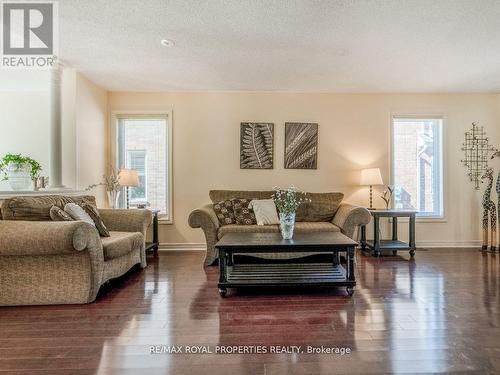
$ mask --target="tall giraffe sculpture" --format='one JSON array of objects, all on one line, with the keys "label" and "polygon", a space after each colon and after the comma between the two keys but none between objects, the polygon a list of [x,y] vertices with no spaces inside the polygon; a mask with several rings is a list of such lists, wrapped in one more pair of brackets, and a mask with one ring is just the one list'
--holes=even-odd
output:
[{"label": "tall giraffe sculpture", "polygon": [[482,199],[483,213],[482,221],[483,241],[482,250],[488,250],[488,224],[490,224],[491,238],[490,247],[490,251],[496,251],[496,244],[497,230],[496,226],[497,220],[497,212],[495,203],[491,199],[491,191],[493,183],[493,168],[488,168],[485,172],[481,178],[487,180],[487,185]]},{"label": "tall giraffe sculpture", "polygon": [[[497,176],[496,186],[497,198],[497,207],[498,213],[497,217],[499,221],[500,219],[500,169]],[[493,154],[491,158],[492,159],[494,159],[496,157],[500,158],[500,151],[498,150],[496,150]],[[498,249],[500,252],[500,245],[499,243]]]}]

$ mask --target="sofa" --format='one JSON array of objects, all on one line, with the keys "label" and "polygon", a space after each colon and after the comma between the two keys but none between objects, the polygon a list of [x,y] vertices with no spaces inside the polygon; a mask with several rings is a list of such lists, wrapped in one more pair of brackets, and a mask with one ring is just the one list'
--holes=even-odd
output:
[{"label": "sofa", "polygon": [[[366,208],[343,202],[343,193],[306,193],[311,202],[305,203],[299,207],[296,214],[295,233],[336,232],[340,232],[353,239],[356,228],[369,223],[371,216]],[[270,199],[274,191],[216,190],[210,190],[209,195],[212,202],[192,211],[188,219],[189,225],[193,228],[201,228],[205,235],[207,250],[205,261],[205,265],[212,265],[216,263],[218,256],[217,251],[214,246],[225,234],[234,232],[241,233],[279,233],[279,225],[240,225],[236,224],[222,225],[219,220],[213,208],[215,203],[236,199]],[[288,254],[254,255],[258,257],[278,259],[291,258],[306,256],[302,253],[286,253]]]},{"label": "sofa", "polygon": [[53,205],[63,208],[66,203],[80,203],[84,201],[95,205],[95,198],[91,196],[73,197],[54,195],[32,197],[20,196],[7,199],[2,202],[0,216],[0,306],[19,305],[76,304],[90,303],[95,300],[100,287],[107,281],[125,274],[135,265],[146,266],[145,247],[145,235],[152,218],[151,211],[138,209],[98,209],[100,216],[110,233],[110,237],[100,237],[96,227],[83,221],[51,221],[49,211]]}]

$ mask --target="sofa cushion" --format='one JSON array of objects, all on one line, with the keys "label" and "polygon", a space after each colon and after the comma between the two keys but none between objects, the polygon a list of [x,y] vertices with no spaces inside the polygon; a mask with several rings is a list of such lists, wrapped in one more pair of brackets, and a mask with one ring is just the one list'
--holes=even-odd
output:
[{"label": "sofa cushion", "polygon": [[221,226],[233,224],[236,224],[236,221],[234,213],[233,204],[232,200],[223,200],[225,201],[220,201],[213,204],[213,209],[216,215]]},{"label": "sofa cushion", "polygon": [[304,203],[299,206],[296,213],[296,222],[331,222],[337,211],[344,196],[343,193],[334,192],[332,193],[307,193],[307,198],[311,199],[311,202]]},{"label": "sofa cushion", "polygon": [[52,206],[49,212],[50,216],[50,218],[54,221],[74,221],[74,220],[70,215],[60,208],[56,206]]},{"label": "sofa cushion", "polygon": [[251,201],[250,199],[238,198],[234,198],[236,199],[232,199],[235,219],[236,220],[236,224],[241,225],[253,225],[257,224],[256,217],[253,209],[249,205]]},{"label": "sofa cushion", "polygon": [[[267,225],[263,226],[255,225],[227,225],[220,228],[217,233],[218,239],[221,239],[225,234],[230,233],[279,233],[279,225]],[[326,222],[295,222],[295,233],[303,233],[326,232],[339,232],[340,228],[332,223]]]},{"label": "sofa cushion", "polygon": [[91,196],[77,196],[73,197],[57,195],[46,195],[48,196],[25,197],[21,196],[5,199],[2,203],[2,216],[3,220],[15,220],[38,221],[51,221],[50,210],[53,205],[63,209],[67,203],[74,203],[81,205],[84,201],[96,206],[95,197]]},{"label": "sofa cushion", "polygon": [[[307,197],[311,199],[311,202],[302,204],[298,209],[296,213],[296,222],[331,222],[339,207],[344,195],[343,193],[335,192],[330,192],[328,193],[307,193]],[[213,203],[225,200],[229,200],[235,198],[258,199],[270,199],[274,192],[270,191],[221,190],[210,190],[209,196]]]},{"label": "sofa cushion", "polygon": [[110,237],[101,237],[102,244],[103,248],[104,258],[106,260],[114,259],[127,254],[136,249],[140,247],[144,241],[144,238],[142,234],[138,232],[125,232],[109,231]]},{"label": "sofa cushion", "polygon": [[109,232],[102,219],[101,218],[98,210],[94,205],[90,204],[84,202],[81,207],[82,207],[85,212],[90,216],[94,223],[101,237],[109,237]]},{"label": "sofa cushion", "polygon": [[95,227],[95,224],[91,217],[88,215],[82,207],[74,203],[67,203],[64,208],[64,211],[68,214],[76,221],[83,221]]},{"label": "sofa cushion", "polygon": [[230,200],[236,198],[243,198],[252,200],[255,199],[269,199],[272,197],[273,191],[249,191],[241,190],[243,191],[237,190],[212,190],[209,192],[209,196],[213,204],[214,203],[225,200]]},{"label": "sofa cushion", "polygon": [[249,205],[254,211],[257,223],[257,225],[268,225],[279,224],[279,220],[278,215],[275,204],[273,199],[265,199],[261,200],[252,200]]}]

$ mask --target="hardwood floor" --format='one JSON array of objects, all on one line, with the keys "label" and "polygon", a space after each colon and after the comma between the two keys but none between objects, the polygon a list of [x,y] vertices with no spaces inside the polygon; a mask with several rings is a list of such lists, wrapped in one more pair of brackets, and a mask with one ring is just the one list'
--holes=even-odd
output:
[{"label": "hardwood floor", "polygon": [[[289,290],[231,291],[225,299],[219,297],[216,286],[218,271],[216,267],[202,268],[202,252],[161,253],[158,259],[150,258],[147,270],[131,273],[105,286],[95,303],[88,305],[9,307],[0,308],[0,372],[34,374],[248,374],[423,373],[447,372],[486,374],[500,373],[499,255],[485,255],[473,250],[440,250],[418,251],[414,262],[405,254],[377,259],[357,254],[357,287],[353,298],[347,298],[345,290]],[[270,345],[298,345],[304,352],[308,346],[349,347],[353,352],[344,355],[307,353],[283,354],[149,354],[153,345],[207,345],[212,350],[218,345],[265,345],[268,350]]]}]

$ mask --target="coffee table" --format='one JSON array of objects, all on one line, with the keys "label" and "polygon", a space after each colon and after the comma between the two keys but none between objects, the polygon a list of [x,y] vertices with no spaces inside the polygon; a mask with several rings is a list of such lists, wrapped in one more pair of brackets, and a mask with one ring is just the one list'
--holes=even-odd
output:
[{"label": "coffee table", "polygon": [[[220,273],[218,286],[220,295],[224,298],[228,288],[267,286],[345,286],[349,296],[352,296],[356,284],[354,258],[356,242],[339,232],[321,232],[317,233],[297,233],[292,240],[284,240],[280,233],[227,233],[215,246],[219,253],[219,269]],[[281,263],[273,262],[262,264],[237,264],[233,263],[233,254],[266,253],[277,253],[275,252],[328,253],[332,253],[332,263]],[[339,252],[345,253],[347,261],[345,268],[340,261]]]}]

